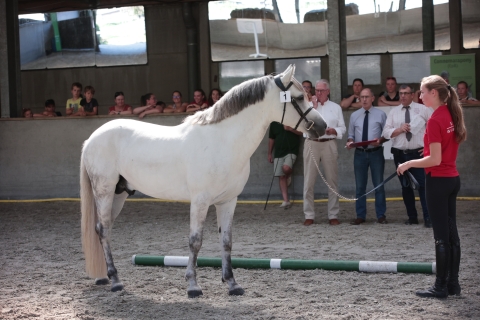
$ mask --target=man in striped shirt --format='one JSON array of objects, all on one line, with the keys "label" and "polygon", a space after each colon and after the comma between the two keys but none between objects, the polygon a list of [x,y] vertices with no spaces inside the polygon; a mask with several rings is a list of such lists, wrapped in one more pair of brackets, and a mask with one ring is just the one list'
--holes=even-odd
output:
[{"label": "man in striped shirt", "polygon": [[[382,135],[384,138],[392,140],[392,145],[391,152],[394,157],[394,161],[396,166],[407,161],[415,159],[419,159],[423,157],[423,148],[424,144],[423,140],[426,123],[433,111],[422,104],[413,102],[414,92],[410,86],[406,85],[402,85],[399,90],[400,100],[400,105],[392,109],[388,115]],[[415,205],[415,196],[414,191],[408,184],[405,175],[398,176],[402,186],[402,195],[407,212],[408,218],[404,224],[408,225],[418,224],[417,211]],[[426,203],[425,192],[425,172],[423,168],[410,168],[409,170],[419,184],[419,195],[423,213],[425,227],[431,227],[431,223]]]}]

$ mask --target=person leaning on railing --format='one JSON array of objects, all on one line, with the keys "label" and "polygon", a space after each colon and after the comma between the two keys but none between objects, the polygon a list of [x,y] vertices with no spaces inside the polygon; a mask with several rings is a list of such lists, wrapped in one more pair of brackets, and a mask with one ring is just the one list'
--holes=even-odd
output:
[{"label": "person leaning on railing", "polygon": [[127,115],[132,114],[132,107],[129,105],[125,104],[125,97],[123,91],[118,91],[120,92],[115,92],[114,97],[115,105],[109,108],[109,115]]}]

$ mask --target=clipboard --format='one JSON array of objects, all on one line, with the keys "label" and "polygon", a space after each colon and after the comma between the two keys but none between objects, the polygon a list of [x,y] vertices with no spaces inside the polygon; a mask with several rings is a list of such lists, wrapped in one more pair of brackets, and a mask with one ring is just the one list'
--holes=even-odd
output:
[{"label": "clipboard", "polygon": [[368,146],[369,144],[377,142],[377,139],[374,140],[364,141],[353,143],[349,146],[354,147],[359,147]]}]

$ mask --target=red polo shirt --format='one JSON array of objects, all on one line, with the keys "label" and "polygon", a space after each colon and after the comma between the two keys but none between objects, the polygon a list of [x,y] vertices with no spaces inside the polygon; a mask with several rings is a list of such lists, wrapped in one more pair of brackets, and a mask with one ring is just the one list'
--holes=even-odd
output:
[{"label": "red polo shirt", "polygon": [[432,167],[425,168],[426,174],[430,173],[432,177],[455,177],[459,175],[456,166],[456,161],[459,145],[456,141],[454,126],[451,115],[446,105],[438,107],[427,122],[424,138],[424,157],[429,156],[430,154],[430,143],[434,143],[436,142],[441,144],[442,159],[440,165]]}]

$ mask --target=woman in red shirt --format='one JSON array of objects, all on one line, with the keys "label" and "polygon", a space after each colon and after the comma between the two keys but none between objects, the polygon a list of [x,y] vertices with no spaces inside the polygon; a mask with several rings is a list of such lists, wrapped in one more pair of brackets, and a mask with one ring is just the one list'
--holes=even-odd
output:
[{"label": "woman in red shirt", "polygon": [[115,98],[115,105],[109,108],[109,115],[119,115],[132,114],[132,107],[129,105],[125,104],[125,100],[124,93],[120,91],[119,92],[115,92],[114,96]]},{"label": "woman in red shirt", "polygon": [[435,241],[436,265],[436,280],[433,286],[425,290],[417,291],[417,295],[423,297],[430,297],[445,298],[449,295],[458,295],[461,291],[458,281],[458,275],[460,259],[460,243],[456,223],[456,200],[460,187],[460,180],[456,165],[456,161],[459,144],[466,140],[467,135],[463,117],[463,112],[456,91],[439,76],[434,75],[422,79],[421,88],[421,98],[426,106],[431,107],[434,111],[427,123],[424,138],[424,158],[405,162],[399,166],[397,170],[398,174],[402,174],[411,167],[420,168],[425,168],[426,174],[426,197],[428,210],[431,217]]}]

